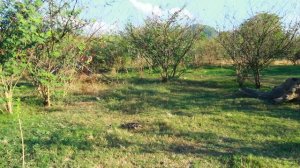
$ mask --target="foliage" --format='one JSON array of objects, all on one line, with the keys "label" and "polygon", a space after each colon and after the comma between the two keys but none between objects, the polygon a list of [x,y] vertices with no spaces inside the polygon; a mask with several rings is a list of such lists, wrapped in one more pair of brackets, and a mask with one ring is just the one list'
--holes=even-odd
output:
[{"label": "foliage", "polygon": [[45,106],[51,106],[51,98],[57,87],[63,86],[69,79],[72,75],[70,73],[75,67],[80,55],[86,47],[86,43],[75,36],[78,36],[81,29],[86,23],[85,21],[79,19],[80,11],[77,7],[77,0],[73,1],[62,1],[59,3],[54,0],[48,0],[44,2],[45,9],[43,9],[44,17],[43,24],[39,30],[39,34],[44,38],[44,42],[39,44],[35,51],[35,57],[33,58],[30,70],[33,81],[38,88],[38,90],[44,101]]},{"label": "foliage", "polygon": [[222,63],[224,60],[224,50],[222,46],[218,42],[215,38],[211,38],[209,39],[205,38],[196,42],[196,43],[192,50],[192,54],[194,57],[191,63],[193,67],[198,67],[204,64],[217,65],[222,64]]},{"label": "foliage", "polygon": [[1,4],[0,11],[0,63],[1,91],[1,95],[2,99],[5,103],[5,108],[7,112],[12,113],[13,111],[13,103],[12,105],[13,97],[13,91],[21,76],[27,66],[28,62],[33,55],[32,49],[37,43],[42,41],[37,32],[38,27],[41,23],[42,18],[38,11],[41,6],[41,1],[38,0],[34,1],[16,1],[6,1]]},{"label": "foliage", "polygon": [[139,54],[145,58],[149,64],[154,68],[158,68],[161,73],[161,77],[163,82],[167,82],[171,78],[178,77],[184,72],[179,70],[178,71],[180,63],[184,62],[188,57],[188,53],[191,49],[196,39],[200,37],[201,30],[197,29],[197,30],[192,31],[191,27],[192,25],[188,23],[185,25],[181,24],[182,20],[180,13],[184,10],[182,9],[169,16],[166,20],[162,17],[157,17],[149,18],[145,21],[145,25],[142,27],[135,27],[131,24],[127,25],[126,29],[127,37],[129,42],[137,52]]},{"label": "foliage", "polygon": [[118,71],[122,69],[125,69],[127,51],[127,45],[123,38],[119,35],[109,35],[93,40],[92,46],[87,50],[87,54],[91,56],[92,56],[93,59],[90,65],[94,71],[95,72],[104,72],[114,70]]},{"label": "foliage", "polygon": [[221,34],[219,41],[223,46],[227,53],[233,61],[236,68],[238,79],[238,81],[241,87],[245,79],[250,72],[253,74],[256,88],[260,88],[261,86],[260,79],[261,71],[267,67],[273,60],[278,58],[282,58],[288,55],[291,49],[292,43],[296,35],[299,31],[299,23],[297,23],[292,27],[284,29],[281,22],[280,17],[274,14],[264,13],[260,13],[242,23],[239,28],[231,32],[225,32]]},{"label": "foliage", "polygon": [[293,41],[292,46],[291,53],[289,54],[287,58],[295,65],[297,64],[297,63],[300,59],[300,36],[299,36]]}]

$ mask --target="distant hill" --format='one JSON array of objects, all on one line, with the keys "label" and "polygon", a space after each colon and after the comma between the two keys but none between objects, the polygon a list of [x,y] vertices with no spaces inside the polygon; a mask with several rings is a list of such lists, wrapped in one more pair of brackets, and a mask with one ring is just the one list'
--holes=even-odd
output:
[{"label": "distant hill", "polygon": [[217,36],[218,35],[218,31],[214,28],[210,26],[206,25],[202,25],[204,28],[204,30],[203,30],[206,37],[209,38],[213,38]]},{"label": "distant hill", "polygon": [[214,28],[210,26],[206,25],[196,24],[192,26],[192,29],[196,29],[200,27],[201,28],[203,28],[203,33],[205,37],[209,38],[213,38],[217,36],[218,35],[218,31]]}]

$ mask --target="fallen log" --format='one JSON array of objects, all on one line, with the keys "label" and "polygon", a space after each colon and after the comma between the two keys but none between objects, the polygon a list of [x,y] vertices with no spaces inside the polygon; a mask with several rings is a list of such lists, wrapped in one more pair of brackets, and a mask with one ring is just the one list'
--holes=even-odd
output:
[{"label": "fallen log", "polygon": [[244,88],[240,89],[241,92],[250,97],[252,97],[262,99],[272,100],[278,103],[285,102],[287,102],[295,100],[300,100],[300,78],[288,78],[285,82],[278,86],[273,88],[272,90],[268,92],[264,92],[253,89],[248,88]]}]

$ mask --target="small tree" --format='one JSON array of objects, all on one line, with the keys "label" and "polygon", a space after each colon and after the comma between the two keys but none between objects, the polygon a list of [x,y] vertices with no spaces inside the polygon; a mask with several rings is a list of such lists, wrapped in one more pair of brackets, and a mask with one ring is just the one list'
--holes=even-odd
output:
[{"label": "small tree", "polygon": [[36,85],[40,94],[44,101],[44,105],[50,107],[52,96],[55,92],[56,88],[63,86],[70,76],[69,72],[70,69],[75,68],[78,58],[85,47],[85,43],[82,41],[78,41],[77,37],[82,27],[86,25],[85,21],[79,19],[80,10],[77,8],[78,4],[77,0],[70,1],[66,0],[61,0],[59,3],[55,0],[46,0],[44,3],[44,7],[43,11],[44,17],[43,24],[40,28],[39,33],[43,38],[44,42],[39,44],[35,51],[35,56],[32,61],[30,70],[34,85]]},{"label": "small tree", "polygon": [[287,56],[291,51],[293,41],[299,31],[299,22],[288,28],[284,29],[281,22],[281,18],[275,14],[264,13],[260,13],[242,23],[238,29],[231,32],[221,34],[220,42],[223,46],[233,61],[238,75],[240,85],[242,85],[246,76],[251,72],[254,78],[256,88],[261,88],[261,71],[267,67],[273,60]]},{"label": "small tree", "polygon": [[247,77],[249,72],[249,68],[246,60],[241,52],[240,46],[241,44],[241,37],[238,35],[237,30],[232,31],[234,32],[224,32],[220,33],[218,39],[221,45],[222,45],[226,52],[225,57],[228,56],[230,57],[233,63],[234,68],[235,66],[236,76],[236,80],[239,86],[242,87]]},{"label": "small tree", "polygon": [[41,22],[42,18],[38,11],[42,3],[38,0],[34,1],[4,1],[1,3],[0,14],[0,59],[1,97],[4,98],[5,108],[7,112],[12,113],[13,111],[13,92],[18,82],[27,66],[28,62],[32,56],[32,47],[38,42],[42,40],[37,33],[37,29]]},{"label": "small tree", "polygon": [[288,55],[287,59],[288,58],[295,66],[297,63],[300,59],[300,37],[298,36],[293,43],[292,52]]},{"label": "small tree", "polygon": [[126,29],[128,41],[133,47],[137,51],[142,55],[153,68],[159,68],[161,76],[163,82],[167,82],[169,79],[180,76],[184,72],[178,70],[180,64],[187,58],[188,54],[192,47],[194,43],[200,36],[201,29],[193,29],[192,25],[188,23],[184,25],[179,23],[183,22],[181,13],[183,9],[182,9],[169,16],[166,20],[165,18],[156,16],[157,17],[149,18],[145,21],[145,25],[142,27],[135,27],[131,24],[127,25]]}]

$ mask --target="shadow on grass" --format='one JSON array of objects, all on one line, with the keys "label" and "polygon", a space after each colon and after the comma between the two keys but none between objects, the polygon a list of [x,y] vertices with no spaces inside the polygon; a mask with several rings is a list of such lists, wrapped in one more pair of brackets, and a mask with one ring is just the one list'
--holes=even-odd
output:
[{"label": "shadow on grass", "polygon": [[[218,135],[214,133],[200,132],[172,133],[169,128],[165,128],[166,130],[153,133],[153,130],[149,131],[150,136],[151,135],[161,136],[178,137],[175,139],[182,138],[190,141],[188,141],[162,142],[160,141],[148,143],[144,144],[144,143],[133,142],[116,137],[107,137],[110,142],[107,147],[116,147],[118,148],[123,147],[128,148],[132,146],[138,147],[140,153],[146,153],[167,152],[179,154],[184,155],[189,155],[191,154],[197,157],[209,156],[218,158],[224,160],[226,165],[235,155],[242,156],[246,156],[251,155],[259,157],[267,157],[277,159],[287,159],[295,161],[300,163],[300,142],[275,142],[271,141],[259,142],[249,142],[242,140],[227,137],[223,137]],[[159,128],[161,129],[166,126],[164,126]]]},{"label": "shadow on grass", "polygon": [[[182,131],[177,131],[171,126],[166,123],[162,122],[158,122],[151,124],[150,128],[142,129],[136,133],[146,134],[148,136],[161,136],[176,137],[176,139],[183,139],[184,141],[180,140],[179,143],[165,144],[164,150],[171,152],[183,154],[195,154],[199,155],[220,156],[237,154],[240,155],[247,155],[251,154],[257,156],[269,157],[276,158],[291,158],[295,160],[300,161],[300,142],[296,140],[284,141],[269,141],[267,140],[263,142],[249,141],[242,140],[229,137],[224,137],[212,132]],[[272,124],[268,124],[265,129],[255,133],[256,134],[268,136],[281,136],[278,134],[283,134],[287,131],[291,132],[296,130],[288,130],[283,126]],[[144,151],[154,151],[154,149],[147,149],[150,147],[147,145],[144,146]],[[159,144],[156,148],[161,149],[162,148]],[[270,131],[270,129],[275,129],[275,132]],[[155,148],[153,146],[150,148]]]},{"label": "shadow on grass", "polygon": [[[189,90],[189,92],[200,92],[193,95],[186,92],[184,93],[178,93],[183,91],[177,91],[174,89],[170,90],[169,92],[157,91],[153,89],[127,88],[125,89],[118,90],[115,92],[104,96],[101,98],[108,102],[112,100],[117,101],[113,104],[109,103],[105,106],[113,111],[120,111],[126,114],[135,114],[148,112],[145,110],[153,110],[153,108],[172,110],[178,111],[183,109],[187,110],[194,106],[204,105],[207,106],[211,105],[219,99],[215,96],[212,96],[213,93],[206,91],[200,89],[186,88],[186,91]],[[206,98],[205,102],[196,100],[202,98]]]},{"label": "shadow on grass", "polygon": [[188,144],[180,144],[176,143],[170,144],[167,151],[179,154],[191,154],[201,156],[209,156],[222,158],[226,157],[228,162],[234,155],[241,156],[247,156],[251,155],[259,157],[267,157],[276,159],[280,158],[281,159],[287,159],[292,160],[299,163],[300,161],[299,157],[300,153],[299,143],[293,142],[278,143],[276,142],[267,142],[267,144],[259,144],[258,143],[259,147],[249,147],[245,145],[240,145],[245,142],[237,140],[232,140],[240,144],[238,145],[243,147],[235,147],[231,145],[218,143],[212,144],[207,144],[200,146],[196,146]]},{"label": "shadow on grass", "polygon": [[43,107],[44,106],[44,102],[43,102],[42,98],[38,97],[40,96],[31,95],[27,95],[25,96],[21,96],[20,98],[21,102],[29,106],[39,107]]},{"label": "shadow on grass", "polygon": [[125,114],[136,114],[162,110],[169,110],[172,114],[180,116],[189,116],[201,114],[216,114],[221,112],[234,111],[246,113],[249,115],[264,115],[281,118],[300,119],[300,114],[298,109],[289,107],[291,105],[279,105],[255,99],[243,97],[236,89],[234,82],[230,81],[223,81],[222,79],[194,81],[195,80],[175,80],[165,84],[161,83],[157,80],[149,79],[139,79],[131,78],[130,81],[134,85],[118,89],[99,96],[106,102],[105,106],[112,111],[119,111]]},{"label": "shadow on grass", "polygon": [[19,87],[25,87],[31,89],[35,88],[35,87],[32,83],[24,81],[20,81],[22,82],[18,82],[16,86]]},{"label": "shadow on grass", "polygon": [[262,74],[264,75],[271,76],[292,76],[296,77],[299,76],[300,72],[300,67],[299,65],[295,66],[290,65],[290,66],[285,65],[283,66],[272,66],[272,68],[267,68],[269,69],[264,70]]},{"label": "shadow on grass", "polygon": [[105,137],[108,143],[107,146],[111,148],[115,148],[128,147],[135,144],[132,143],[130,142],[129,141],[124,139],[120,139],[117,135],[111,134],[109,134]]},{"label": "shadow on grass", "polygon": [[[45,148],[49,149],[55,147],[61,148],[70,147],[79,150],[92,150],[92,142],[88,141],[82,132],[82,135],[78,135],[78,132],[74,133],[70,132],[70,130],[66,130],[62,129],[62,130],[51,132],[49,136],[49,134],[42,135],[44,134],[38,133],[40,134],[39,136],[35,136],[25,139],[25,143],[27,152],[32,154],[35,150],[35,148]],[[43,136],[47,135],[47,138],[43,137]]]},{"label": "shadow on grass", "polygon": [[148,84],[146,85],[155,84],[160,84],[163,82],[159,79],[155,79],[145,78],[141,78],[133,77],[126,80],[128,83],[129,83],[137,85],[143,85]]}]

